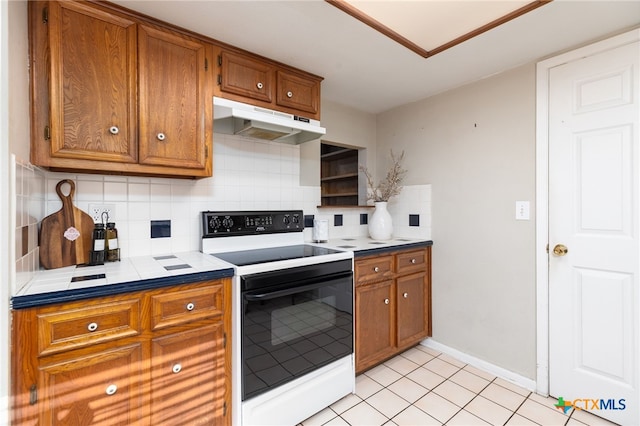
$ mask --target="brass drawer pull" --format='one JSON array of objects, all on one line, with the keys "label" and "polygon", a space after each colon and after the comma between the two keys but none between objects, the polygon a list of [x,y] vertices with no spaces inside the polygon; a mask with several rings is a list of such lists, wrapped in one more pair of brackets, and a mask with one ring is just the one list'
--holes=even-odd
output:
[{"label": "brass drawer pull", "polygon": [[93,323],[88,324],[87,328],[89,332],[93,332],[97,330],[98,328],[98,324],[95,322],[91,322]]},{"label": "brass drawer pull", "polygon": [[180,363],[175,363],[172,368],[172,372],[175,374],[179,373],[182,369],[182,367]]},{"label": "brass drawer pull", "polygon": [[376,273],[380,271],[378,270],[380,270],[378,266],[377,266],[373,268],[374,272],[376,272]]},{"label": "brass drawer pull", "polygon": [[408,294],[406,291],[404,294],[403,292],[403,297],[406,298],[408,298]]},{"label": "brass drawer pull", "polygon": [[390,301],[387,297],[385,300],[384,298],[384,301],[385,305],[389,305]]},{"label": "brass drawer pull", "polygon": [[192,311],[196,308],[195,307],[194,303],[188,303],[186,306],[187,311]]},{"label": "brass drawer pull", "polygon": [[414,258],[412,258],[410,262],[413,264],[417,263],[416,262],[416,259]]}]

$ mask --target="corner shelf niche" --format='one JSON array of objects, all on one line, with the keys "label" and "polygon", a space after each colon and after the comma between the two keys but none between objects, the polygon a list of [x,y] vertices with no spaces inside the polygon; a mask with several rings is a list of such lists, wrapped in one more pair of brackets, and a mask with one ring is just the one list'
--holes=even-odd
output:
[{"label": "corner shelf niche", "polygon": [[358,150],[322,143],[321,146],[321,206],[358,206]]}]

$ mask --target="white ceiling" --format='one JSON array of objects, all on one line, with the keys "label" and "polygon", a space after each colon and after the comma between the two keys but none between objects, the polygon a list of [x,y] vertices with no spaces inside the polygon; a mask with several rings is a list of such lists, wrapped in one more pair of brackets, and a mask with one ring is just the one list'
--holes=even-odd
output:
[{"label": "white ceiling", "polygon": [[[556,0],[450,49],[425,59],[322,0],[273,1],[265,0],[206,1],[176,0],[162,1],[140,0],[115,0],[113,2],[196,32],[324,77],[322,88],[322,99],[350,106],[369,113],[379,113],[483,78],[622,31],[640,26],[640,0]],[[412,1],[379,0],[393,2],[399,9]],[[412,0],[417,1],[448,1],[444,0]]]}]

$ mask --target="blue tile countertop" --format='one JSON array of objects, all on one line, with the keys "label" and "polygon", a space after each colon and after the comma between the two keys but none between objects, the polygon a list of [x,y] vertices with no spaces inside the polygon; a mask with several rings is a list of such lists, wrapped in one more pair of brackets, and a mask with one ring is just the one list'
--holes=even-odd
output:
[{"label": "blue tile countertop", "polygon": [[11,299],[12,309],[19,309],[130,292],[204,281],[233,276],[234,272],[232,265],[209,255],[198,252],[185,252],[170,255],[148,256],[125,258],[118,262],[108,262],[103,265],[91,266],[80,265],[41,271],[37,272],[33,279]]},{"label": "blue tile countertop", "polygon": [[331,239],[324,243],[313,243],[316,245],[333,249],[353,251],[355,258],[383,253],[398,250],[404,250],[412,248],[422,248],[433,245],[433,240],[416,239],[399,237],[395,237],[389,240],[380,241],[372,239],[368,237],[345,237]]}]

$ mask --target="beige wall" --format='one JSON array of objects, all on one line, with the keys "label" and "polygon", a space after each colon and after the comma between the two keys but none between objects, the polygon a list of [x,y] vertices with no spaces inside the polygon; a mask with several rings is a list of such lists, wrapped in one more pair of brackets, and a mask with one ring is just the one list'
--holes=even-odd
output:
[{"label": "beige wall", "polygon": [[[433,288],[433,338],[439,342],[531,379],[535,379],[536,363],[535,272],[535,224],[534,209],[535,181],[535,65],[531,64],[418,102],[397,108],[378,116],[378,168],[385,170],[389,149],[406,150],[407,184],[432,184]],[[531,201],[531,221],[515,221],[515,203],[518,199]]]},{"label": "beige wall", "polygon": [[27,56],[28,51],[27,22],[27,2],[22,0],[5,2],[0,6],[0,49],[1,53],[0,72],[0,91],[3,107],[1,108],[0,155],[0,207],[2,211],[0,215],[2,232],[0,233],[2,244],[0,250],[4,255],[0,264],[1,275],[0,296],[1,303],[0,312],[0,383],[0,424],[8,424],[9,366],[10,353],[9,349],[10,329],[9,304],[10,290],[13,286],[11,270],[15,261],[13,239],[9,234],[14,228],[10,212],[12,210],[9,180],[9,163],[10,154],[14,153],[18,156],[27,159],[29,155],[29,105]]}]

